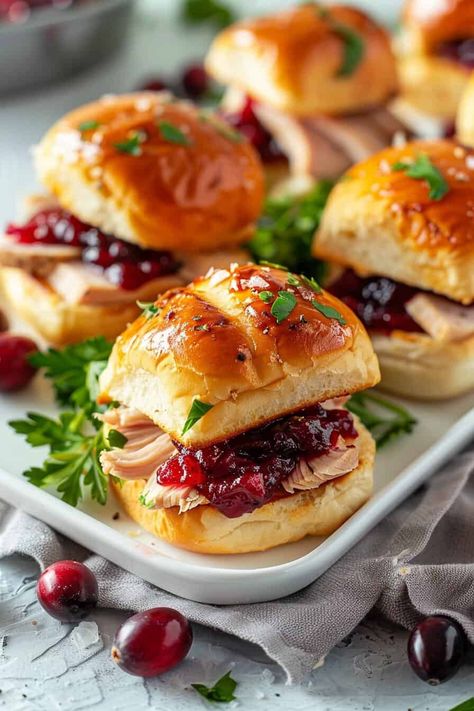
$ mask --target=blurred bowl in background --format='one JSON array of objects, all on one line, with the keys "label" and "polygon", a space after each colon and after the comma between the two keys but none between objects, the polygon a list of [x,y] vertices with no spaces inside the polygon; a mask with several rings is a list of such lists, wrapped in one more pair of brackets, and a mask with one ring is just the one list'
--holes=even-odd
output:
[{"label": "blurred bowl in background", "polygon": [[34,10],[25,22],[0,22],[0,94],[38,87],[44,84],[65,78],[97,63],[119,48],[129,27],[134,0],[89,0],[89,2],[62,9],[46,7]]}]

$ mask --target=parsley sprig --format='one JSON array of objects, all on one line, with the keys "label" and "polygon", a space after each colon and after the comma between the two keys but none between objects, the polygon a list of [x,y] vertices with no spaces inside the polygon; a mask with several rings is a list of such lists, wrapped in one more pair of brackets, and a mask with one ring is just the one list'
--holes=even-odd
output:
[{"label": "parsley sprig", "polygon": [[403,171],[409,177],[419,180],[423,180],[428,184],[430,200],[439,201],[449,192],[449,185],[440,171],[432,162],[428,155],[420,153],[414,161],[402,160],[395,163],[391,166],[393,171]]},{"label": "parsley sprig", "polygon": [[411,433],[417,421],[405,408],[381,396],[370,391],[353,394],[347,403],[347,408],[358,417],[373,436],[379,449],[398,436]]},{"label": "parsley sprig", "polygon": [[234,13],[223,3],[217,0],[184,0],[182,6],[181,13],[184,20],[191,24],[198,24],[208,22],[213,24],[220,29],[230,24],[235,18]]},{"label": "parsley sprig", "polygon": [[474,711],[474,697],[471,697],[471,698],[455,706],[454,708],[450,709],[450,711]]},{"label": "parsley sprig", "polygon": [[214,405],[198,400],[200,399],[195,398],[190,409],[186,420],[183,426],[182,433],[180,434],[184,435],[187,432],[209,411],[214,407]]},{"label": "parsley sprig", "polygon": [[127,440],[120,432],[111,429],[106,436],[101,422],[94,415],[104,408],[97,405],[98,379],[106,364],[113,345],[101,337],[60,349],[49,348],[46,352],[33,354],[29,359],[35,367],[44,369],[44,375],[51,381],[58,404],[69,407],[55,419],[39,413],[29,412],[24,420],[14,420],[9,423],[16,433],[24,436],[32,447],[48,446],[49,452],[41,467],[32,467],[23,474],[35,486],[55,488],[67,503],[76,506],[88,489],[91,498],[104,505],[107,498],[107,478],[102,469],[99,458],[102,451],[114,447],[123,447]]},{"label": "parsley sprig", "polygon": [[324,278],[326,268],[324,263],[311,257],[311,245],[328,197],[333,185],[331,181],[319,181],[309,194],[301,198],[289,197],[268,199],[254,236],[248,245],[256,262],[267,262],[283,265],[293,272],[302,273],[309,277],[314,276],[319,282]]},{"label": "parsley sprig", "polygon": [[231,672],[229,671],[223,676],[211,687],[198,683],[190,684],[199,694],[208,700],[220,703],[228,703],[237,698],[234,693],[238,683],[231,677]]}]

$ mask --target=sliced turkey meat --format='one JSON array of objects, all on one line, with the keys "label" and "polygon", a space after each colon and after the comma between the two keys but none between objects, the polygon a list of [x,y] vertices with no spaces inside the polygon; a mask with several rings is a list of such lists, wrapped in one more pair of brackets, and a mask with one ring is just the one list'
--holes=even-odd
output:
[{"label": "sliced turkey meat", "polygon": [[308,490],[317,488],[326,482],[349,473],[357,467],[359,459],[359,454],[357,446],[353,445],[347,446],[342,438],[340,438],[337,449],[331,451],[327,454],[309,459],[305,458],[300,459],[295,469],[288,479],[281,484],[288,493],[292,494],[299,490]]},{"label": "sliced turkey meat", "polygon": [[208,499],[197,491],[194,487],[186,486],[165,486],[158,483],[154,473],[149,479],[142,493],[142,502],[147,508],[160,509],[179,507],[179,512],[183,513],[192,509],[200,505],[205,505],[209,503]]},{"label": "sliced turkey meat", "polygon": [[415,322],[419,325],[435,340],[446,342],[462,340],[474,335],[474,305],[466,306],[452,302],[442,297],[431,294],[418,293],[404,305],[408,313]]},{"label": "sliced turkey meat", "polygon": [[80,257],[81,252],[80,248],[67,245],[56,245],[36,243],[34,244],[22,244],[14,241],[5,234],[0,237],[0,266],[20,268],[38,277],[47,277],[56,266],[61,263],[76,260]]}]

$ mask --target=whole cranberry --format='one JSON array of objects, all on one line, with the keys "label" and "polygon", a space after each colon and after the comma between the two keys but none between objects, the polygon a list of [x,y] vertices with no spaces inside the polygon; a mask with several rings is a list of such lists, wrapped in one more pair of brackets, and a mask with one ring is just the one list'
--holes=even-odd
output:
[{"label": "whole cranberry", "polygon": [[169,670],[182,661],[187,654],[191,646],[193,637],[191,627],[187,619],[174,609],[163,607],[158,607],[136,614],[128,619],[117,631],[111,653],[113,661],[117,663],[120,668],[133,675],[145,677],[150,677],[158,675]]},{"label": "whole cranberry", "polygon": [[410,665],[419,678],[431,685],[437,685],[451,678],[458,670],[466,653],[467,645],[464,631],[457,622],[445,616],[438,615],[425,618],[413,628],[408,641],[408,657]]},{"label": "whole cranberry", "polygon": [[5,392],[9,392],[18,390],[26,386],[31,380],[35,374],[35,370],[28,360],[28,356],[38,350],[34,341],[29,338],[21,336],[16,336],[8,332],[0,333],[0,391]]},{"label": "whole cranberry", "polygon": [[144,91],[155,91],[155,92],[167,90],[169,87],[167,82],[163,79],[159,77],[153,77],[144,82],[139,88]]},{"label": "whole cranberry", "polygon": [[85,618],[97,604],[98,596],[98,585],[94,574],[82,563],[70,560],[63,560],[55,563],[48,567],[39,577],[36,590],[39,602],[48,614],[55,618],[64,622],[73,622]]},{"label": "whole cranberry", "polygon": [[182,81],[183,88],[187,96],[193,99],[200,99],[208,92],[209,86],[209,77],[203,65],[199,64],[195,64],[187,67],[183,72],[181,81]]}]

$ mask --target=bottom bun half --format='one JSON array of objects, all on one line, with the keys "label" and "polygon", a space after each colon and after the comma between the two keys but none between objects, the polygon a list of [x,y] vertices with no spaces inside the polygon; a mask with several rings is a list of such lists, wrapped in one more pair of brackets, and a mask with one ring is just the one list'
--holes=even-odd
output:
[{"label": "bottom bun half", "polygon": [[371,334],[373,346],[379,360],[382,376],[380,388],[392,393],[411,398],[422,399],[446,399],[466,393],[474,389],[474,336],[455,342],[439,342],[424,334],[395,331],[389,335]]},{"label": "bottom bun half", "polygon": [[329,482],[315,489],[294,494],[267,504],[250,513],[237,518],[227,518],[211,505],[202,505],[180,515],[177,508],[150,510],[140,504],[138,500],[146,481],[127,481],[122,487],[110,479],[110,484],[117,498],[128,515],[143,528],[168,543],[196,552],[208,554],[234,554],[261,551],[301,539],[308,535],[321,536],[329,535],[340,526],[369,499],[373,488],[373,468],[375,453],[375,446],[371,434],[358,422],[360,458],[358,467],[350,473]]}]

